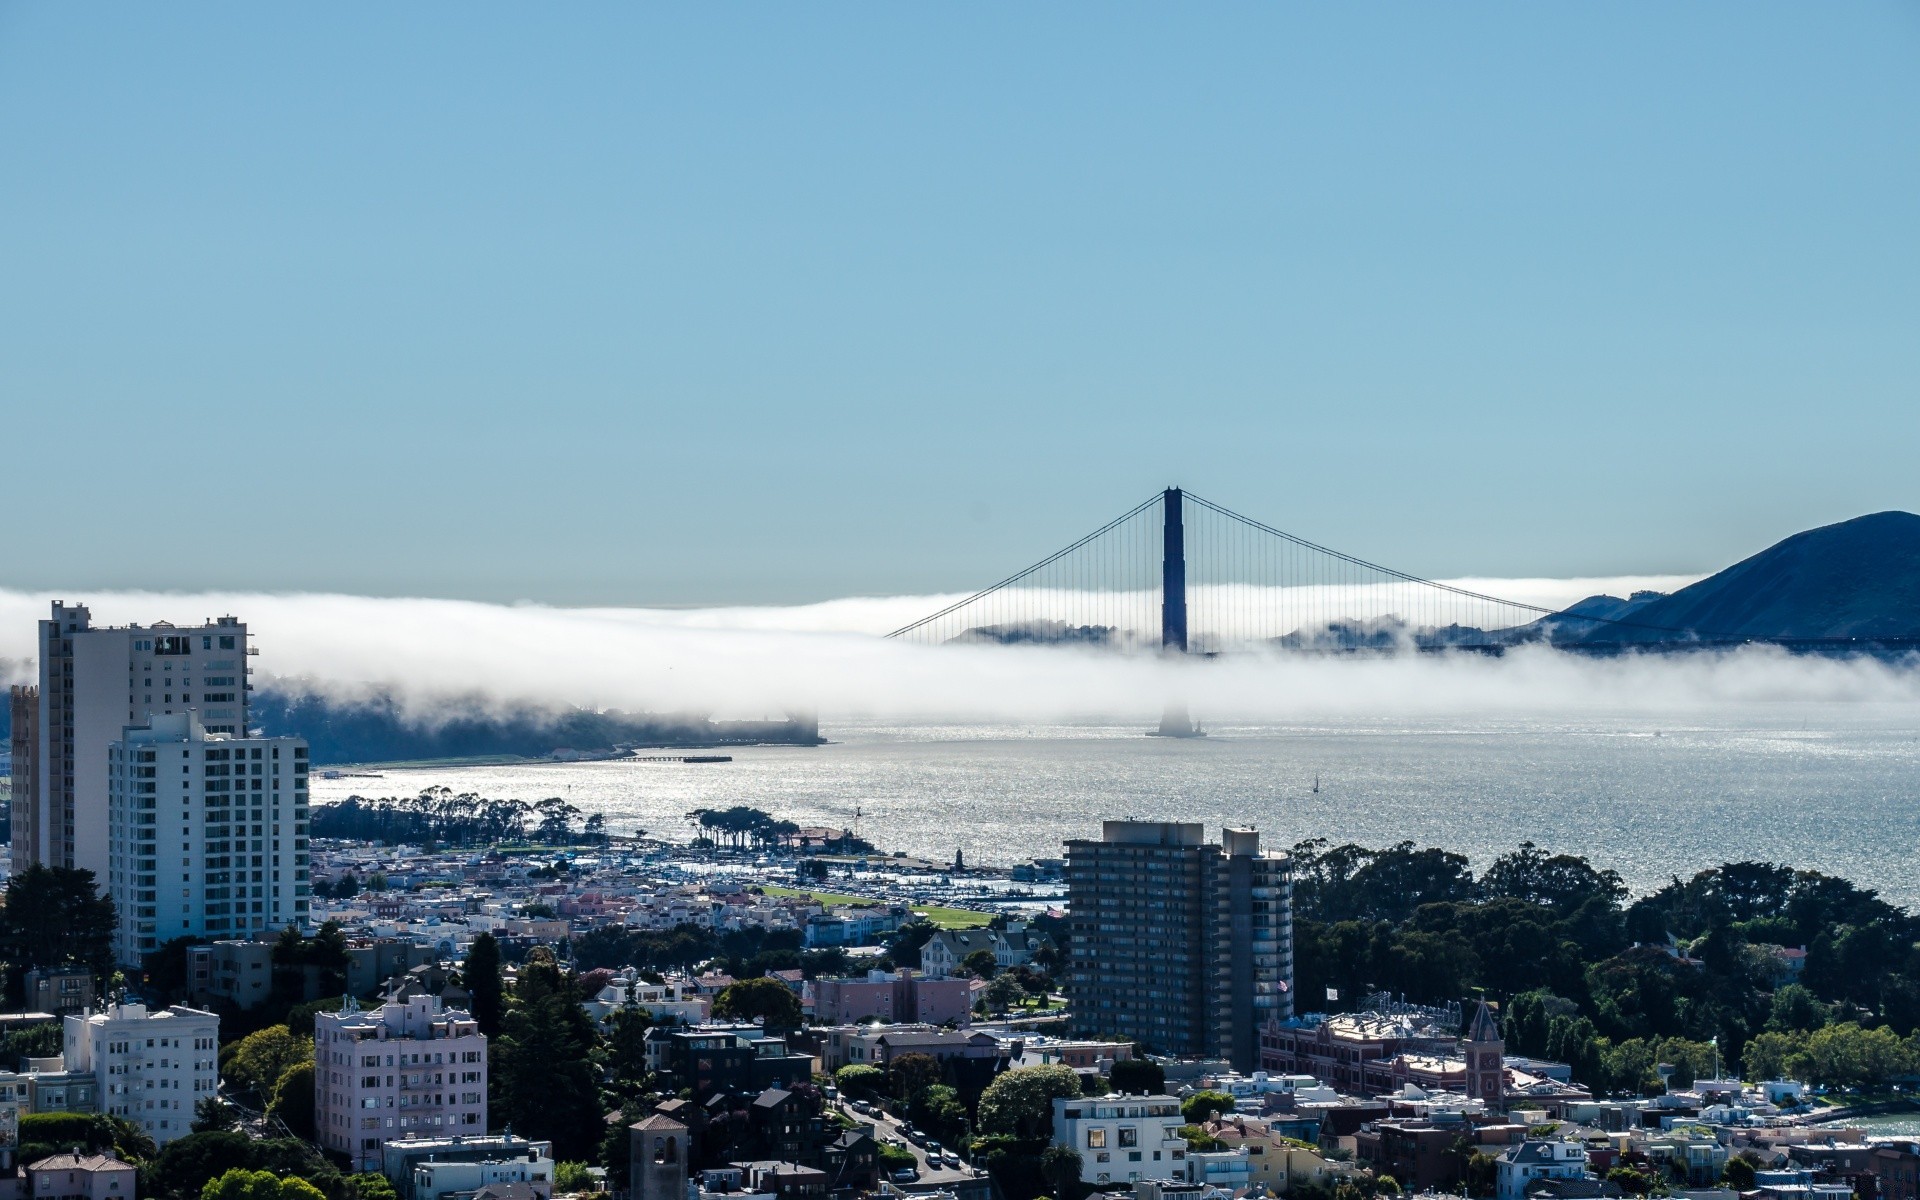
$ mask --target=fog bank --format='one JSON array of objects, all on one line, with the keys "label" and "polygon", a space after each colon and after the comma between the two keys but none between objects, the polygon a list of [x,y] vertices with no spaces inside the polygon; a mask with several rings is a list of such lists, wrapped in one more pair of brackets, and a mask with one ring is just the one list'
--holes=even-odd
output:
[{"label": "fog bank", "polygon": [[[15,682],[31,678],[35,625],[54,598],[90,604],[97,623],[193,623],[230,612],[251,625],[258,684],[319,692],[339,700],[389,690],[411,715],[427,721],[452,698],[508,706],[573,706],[754,716],[813,710],[823,719],[1040,720],[1155,715],[1170,697],[1182,698],[1209,721],[1308,721],[1320,716],[1455,715],[1463,718],[1595,713],[1698,713],[1731,705],[1818,702],[1920,706],[1920,668],[1865,660],[1796,658],[1768,649],[1709,654],[1590,659],[1534,647],[1495,658],[1476,655],[1334,656],[1251,653],[1176,662],[1083,649],[906,645],[876,636],[953,600],[939,596],[852,598],[787,608],[586,609],[320,594],[44,594],[0,590],[0,667]],[[1685,581],[1642,579],[1457,581],[1464,587],[1553,606],[1602,590],[1616,594]]]}]

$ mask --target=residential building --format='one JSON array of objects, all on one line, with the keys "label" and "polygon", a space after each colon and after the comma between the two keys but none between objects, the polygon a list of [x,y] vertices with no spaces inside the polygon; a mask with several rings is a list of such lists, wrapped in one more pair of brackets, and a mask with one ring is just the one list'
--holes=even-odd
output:
[{"label": "residential building", "polygon": [[1920,1200],[1920,1139],[1904,1138],[1890,1138],[1875,1141],[1870,1167],[1876,1182],[1877,1200]]},{"label": "residential building", "polygon": [[1052,941],[1047,935],[1031,930],[1026,922],[1011,922],[1005,930],[988,928],[945,930],[935,933],[921,949],[921,967],[929,975],[950,975],[973,953],[983,950],[991,954],[996,968],[1002,969],[1029,964],[1042,947],[1052,947]]},{"label": "residential building", "polygon": [[26,972],[23,983],[27,1008],[32,1011],[50,1013],[62,1017],[83,1013],[92,1008],[96,999],[93,973],[89,968],[77,966],[62,967],[41,967]]},{"label": "residential building", "polygon": [[35,1200],[134,1200],[137,1169],[111,1155],[66,1153],[46,1157],[27,1165],[27,1194]]},{"label": "residential building", "polygon": [[[134,966],[161,944],[180,937],[212,937],[309,923],[308,748],[303,738],[245,738],[213,733],[191,712],[153,715],[148,725],[127,728],[105,751],[108,767],[108,871],[104,878],[120,919],[114,948],[119,962]],[[173,847],[181,845],[180,883],[174,883]]]},{"label": "residential building", "polygon": [[36,862],[35,852],[40,840],[35,823],[39,810],[39,779],[36,762],[39,745],[39,687],[32,685],[14,685],[9,688],[9,773],[10,863],[12,873],[18,874]]},{"label": "residential building", "polygon": [[821,1070],[831,1073],[846,1065],[868,1065],[884,1067],[893,1057],[906,1053],[925,1054],[940,1060],[971,1059],[992,1062],[1007,1056],[1000,1039],[983,1032],[912,1023],[891,1025],[857,1024],[813,1027],[799,1036],[809,1037],[819,1056]]},{"label": "residential building", "polygon": [[814,1020],[832,1025],[874,1019],[885,1023],[906,1022],[934,1025],[952,1024],[965,1025],[971,1021],[971,980],[960,978],[932,978],[904,969],[894,972],[872,970],[863,978],[817,979],[810,984]]},{"label": "residential building", "polygon": [[1496,1158],[1496,1200],[1525,1200],[1528,1186],[1537,1180],[1579,1180],[1587,1178],[1587,1156],[1583,1143],[1567,1140],[1528,1140],[1510,1146]]},{"label": "residential building", "polygon": [[383,1146],[397,1139],[483,1133],[487,1130],[488,1045],[473,1016],[462,1010],[445,1008],[436,997],[420,995],[365,1011],[350,999],[343,1011],[315,1016],[315,1132],[322,1147],[348,1157],[361,1170],[380,1169]]},{"label": "residential building", "polygon": [[757,1094],[769,1088],[788,1088],[811,1080],[815,1061],[811,1055],[792,1052],[783,1038],[767,1036],[759,1026],[717,1026],[686,1029],[657,1027],[648,1033],[651,1066],[673,1076],[676,1087],[688,1089],[693,1097],[703,1102],[715,1093]]},{"label": "residential building", "polygon": [[1355,1157],[1379,1174],[1391,1175],[1405,1191],[1418,1193],[1456,1190],[1461,1178],[1461,1158],[1452,1152],[1453,1144],[1463,1136],[1460,1121],[1444,1125],[1422,1119],[1380,1120],[1364,1126],[1353,1135]]},{"label": "residential building", "polygon": [[1206,843],[1200,823],[1107,821],[1100,839],[1067,842],[1071,956],[1064,983],[1078,1023],[1143,1042],[1150,1051],[1177,1056],[1220,1056],[1244,1072],[1256,1065],[1261,1028],[1292,1016],[1291,861],[1284,855],[1261,852],[1258,833],[1249,829],[1224,829],[1220,845]]},{"label": "residential building", "polygon": [[35,863],[91,870],[100,881],[109,874],[108,749],[128,726],[146,725],[152,717],[193,712],[210,732],[244,736],[247,728],[247,628],[233,616],[198,626],[94,627],[88,607],[56,602],[38,630],[39,685],[28,727],[34,741],[25,756],[32,772],[25,792],[15,785],[13,859],[15,871]]},{"label": "residential building", "polygon": [[423,1163],[499,1165],[520,1164],[530,1169],[520,1173],[517,1167],[507,1173],[544,1174],[550,1192],[554,1164],[551,1142],[518,1137],[509,1132],[502,1134],[456,1135],[449,1137],[417,1137],[391,1141],[381,1148],[377,1168],[395,1187],[403,1200],[417,1200],[412,1194],[415,1167]]},{"label": "residential building", "polygon": [[1082,1156],[1082,1182],[1097,1185],[1172,1178],[1186,1179],[1187,1142],[1179,1135],[1183,1121],[1179,1099],[1170,1095],[1128,1096],[1114,1095],[1053,1100],[1053,1142],[1073,1148]]},{"label": "residential building", "polygon": [[553,1194],[555,1166],[550,1150],[530,1148],[524,1154],[502,1157],[465,1157],[445,1158],[435,1155],[413,1161],[404,1200],[459,1200],[472,1197],[483,1189],[522,1184],[525,1196],[548,1200]]},{"label": "residential building", "polygon": [[744,1171],[744,1186],[749,1192],[771,1196],[778,1200],[824,1200],[828,1192],[829,1179],[825,1171],[790,1162],[778,1161],[754,1161],[734,1164]]},{"label": "residential building", "polygon": [[189,1133],[197,1104],[217,1092],[219,1019],[216,1014],[177,1005],[158,1012],[137,1003],[118,1003],[103,1011],[64,1018],[64,1063],[67,1073],[92,1075],[99,1111],[128,1120],[162,1146]]}]

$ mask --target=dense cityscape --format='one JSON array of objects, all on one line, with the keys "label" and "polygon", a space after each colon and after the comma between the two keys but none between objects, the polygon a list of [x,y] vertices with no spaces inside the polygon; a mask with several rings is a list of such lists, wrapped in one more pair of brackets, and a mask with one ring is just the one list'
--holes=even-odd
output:
[{"label": "dense cityscape", "polygon": [[1282,1196],[1350,1200],[1402,1192],[1522,1200],[1654,1194],[1709,1200],[1912,1200],[1920,1143],[1872,1124],[1906,1110],[1920,1073],[1920,921],[1843,879],[1761,863],[1726,863],[1636,899],[1606,865],[1520,843],[1477,875],[1445,848],[1266,843],[1256,829],[1119,818],[1013,868],[926,861],[887,851],[884,828],[806,827],[746,804],[689,812],[685,837],[619,833],[560,797],[525,803],[441,789],[314,806],[307,741],[250,723],[252,648],[245,621],[98,627],[86,607],[57,604],[38,628],[39,681],[10,691],[10,869],[0,933],[11,1012],[0,1018],[2,1193],[23,1196],[515,1200],[594,1191],[629,1200],[778,1200],[890,1194],[973,1200]]}]

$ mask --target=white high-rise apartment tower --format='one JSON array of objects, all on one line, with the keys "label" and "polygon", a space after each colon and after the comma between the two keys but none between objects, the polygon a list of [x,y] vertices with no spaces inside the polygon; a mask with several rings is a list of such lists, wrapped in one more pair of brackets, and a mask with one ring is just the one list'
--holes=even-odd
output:
[{"label": "white high-rise apartment tower", "polygon": [[151,717],[193,712],[211,733],[244,735],[247,730],[247,627],[230,616],[196,627],[154,626],[94,627],[88,607],[55,603],[38,630],[40,678],[37,696],[25,687],[14,692],[16,728],[26,716],[32,737],[30,768],[11,790],[12,863],[15,873],[35,864],[88,869],[102,882],[107,874],[108,834],[107,749],[129,725],[145,725]]},{"label": "white high-rise apartment tower", "polygon": [[308,838],[308,747],[297,737],[249,738],[212,733],[188,713],[153,715],[150,725],[128,728],[105,752],[109,813],[105,883],[119,916],[114,949],[118,961],[132,966],[170,939],[245,937],[258,930],[308,925],[310,885]]}]

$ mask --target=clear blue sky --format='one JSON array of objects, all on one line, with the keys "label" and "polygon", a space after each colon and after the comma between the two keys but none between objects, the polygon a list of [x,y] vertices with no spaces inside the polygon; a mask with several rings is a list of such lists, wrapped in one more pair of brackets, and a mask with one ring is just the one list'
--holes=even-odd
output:
[{"label": "clear blue sky", "polygon": [[1559,575],[1713,568],[1801,527],[1920,502],[1920,7],[1910,4],[1199,6],[0,5],[0,461],[11,510],[0,584],[18,587],[246,587],[621,603],[802,600],[847,593],[965,588],[1040,556],[1169,481],[1350,552],[1426,574]]}]

